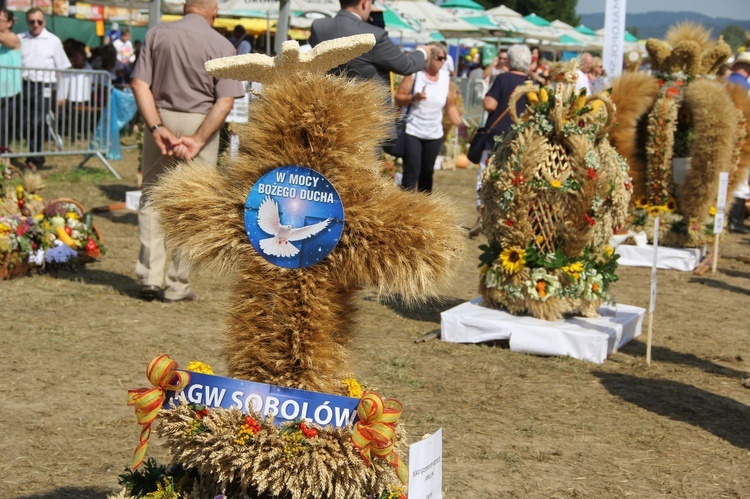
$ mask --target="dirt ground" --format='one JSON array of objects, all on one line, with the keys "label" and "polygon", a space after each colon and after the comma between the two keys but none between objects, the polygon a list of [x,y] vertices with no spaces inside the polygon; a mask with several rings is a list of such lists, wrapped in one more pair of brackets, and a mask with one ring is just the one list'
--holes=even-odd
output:
[{"label": "dirt ground", "polygon": [[[698,275],[660,270],[652,365],[645,363],[645,334],[599,365],[565,358],[546,358],[515,353],[497,346],[414,341],[439,328],[439,312],[476,296],[478,241],[466,239],[465,259],[456,272],[453,288],[439,301],[410,309],[363,291],[354,354],[358,378],[384,395],[400,399],[405,407],[403,422],[412,442],[442,427],[444,438],[444,498],[750,497],[750,391],[741,384],[750,374],[749,310],[750,300],[750,266],[727,256],[750,255],[750,237],[730,235],[715,274]],[[138,248],[136,213],[117,211],[95,216],[109,252],[80,272],[22,278],[0,283],[0,420],[4,428],[0,446],[0,498],[101,498],[118,489],[118,476],[130,462],[139,434],[132,409],[126,406],[126,390],[146,386],[145,365],[157,354],[168,353],[183,366],[191,360],[202,360],[222,375],[225,365],[219,354],[223,304],[227,298],[225,284],[204,273],[195,275],[194,289],[200,300],[189,305],[139,301],[134,271]],[[88,208],[124,200],[125,191],[135,189],[137,150],[127,150],[125,160],[113,163],[125,178],[117,181],[92,158],[85,169],[74,169],[74,159],[50,159],[51,168],[41,172],[48,184],[43,197],[67,196],[81,200]],[[448,194],[461,208],[461,224],[474,223],[474,170],[437,171],[435,191]],[[648,306],[650,268],[622,268],[614,291],[619,303]],[[165,461],[166,452],[154,438],[146,455]]]}]

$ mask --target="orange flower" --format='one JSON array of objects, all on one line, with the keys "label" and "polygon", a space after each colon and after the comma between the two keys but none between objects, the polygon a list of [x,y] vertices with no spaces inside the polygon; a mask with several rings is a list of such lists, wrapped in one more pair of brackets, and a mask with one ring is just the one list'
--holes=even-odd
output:
[{"label": "orange flower", "polygon": [[536,285],[536,289],[541,299],[547,296],[546,289],[547,285],[546,281],[542,280],[539,280]]}]

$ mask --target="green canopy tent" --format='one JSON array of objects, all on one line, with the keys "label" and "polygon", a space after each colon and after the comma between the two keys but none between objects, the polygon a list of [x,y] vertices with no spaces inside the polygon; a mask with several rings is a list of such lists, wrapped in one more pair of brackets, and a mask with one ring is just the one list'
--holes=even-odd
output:
[{"label": "green canopy tent", "polygon": [[575,28],[575,31],[590,36],[597,36],[597,33],[593,30],[589,28],[582,24]]},{"label": "green canopy tent", "polygon": [[532,13],[522,18],[536,26],[545,27],[550,27],[551,23],[547,20],[542,17]]},{"label": "green canopy tent", "polygon": [[625,33],[624,38],[625,42],[636,43],[640,40],[639,39],[627,31],[625,31]]},{"label": "green canopy tent", "polygon": [[456,9],[469,9],[474,10],[481,11],[485,10],[483,6],[472,0],[449,0],[439,5],[443,8]]},{"label": "green canopy tent", "polygon": [[[47,29],[63,41],[71,38],[83,43],[89,47],[99,47],[104,39],[96,34],[96,22],[91,20],[77,19],[72,17],[48,15],[46,25]],[[143,41],[147,30],[147,26],[134,26],[131,28],[132,40],[139,40]],[[13,27],[13,31],[18,34],[25,32],[28,28],[24,22],[16,22]],[[105,33],[110,29],[111,23],[105,22]],[[17,18],[24,19],[24,13],[16,13]],[[121,27],[124,24],[119,23]]]}]

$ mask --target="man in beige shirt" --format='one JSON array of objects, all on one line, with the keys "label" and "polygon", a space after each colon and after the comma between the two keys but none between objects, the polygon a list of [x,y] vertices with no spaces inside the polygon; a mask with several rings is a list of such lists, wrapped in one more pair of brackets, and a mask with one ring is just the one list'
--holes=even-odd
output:
[{"label": "man in beige shirt", "polygon": [[193,301],[196,296],[190,291],[189,268],[174,256],[168,268],[164,240],[158,225],[158,218],[150,203],[149,189],[166,169],[172,166],[187,167],[178,162],[197,157],[215,164],[218,156],[219,142],[219,130],[232,108],[235,98],[243,95],[242,85],[239,81],[215,79],[204,70],[205,61],[236,54],[233,45],[211,27],[218,13],[217,0],[188,0],[184,7],[185,17],[178,21],[159,24],[148,32],[133,73],[132,88],[141,114],[146,124],[142,157],[143,191],[139,212],[139,231],[141,247],[135,270],[141,282],[140,295],[146,299],[162,298],[164,302]]}]

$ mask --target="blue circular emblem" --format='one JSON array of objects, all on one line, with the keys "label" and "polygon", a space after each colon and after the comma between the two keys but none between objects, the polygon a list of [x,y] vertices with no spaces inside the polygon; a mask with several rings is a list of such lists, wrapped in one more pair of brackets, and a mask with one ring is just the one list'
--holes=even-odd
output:
[{"label": "blue circular emblem", "polygon": [[327,256],[336,246],[342,233],[344,222],[343,204],[335,188],[324,176],[307,167],[292,165],[277,168],[265,174],[255,183],[246,200],[244,220],[246,232],[251,243],[257,252],[270,263],[285,268],[302,268],[315,264]]}]

